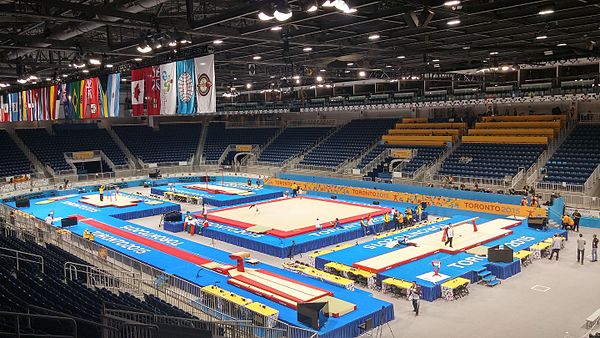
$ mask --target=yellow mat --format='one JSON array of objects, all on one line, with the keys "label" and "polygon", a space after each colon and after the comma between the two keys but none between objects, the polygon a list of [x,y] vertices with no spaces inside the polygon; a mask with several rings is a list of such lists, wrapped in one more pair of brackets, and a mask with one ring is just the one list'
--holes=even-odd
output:
[{"label": "yellow mat", "polygon": [[245,231],[256,233],[265,233],[273,229],[268,227],[257,225],[253,226],[245,229],[247,230]]}]

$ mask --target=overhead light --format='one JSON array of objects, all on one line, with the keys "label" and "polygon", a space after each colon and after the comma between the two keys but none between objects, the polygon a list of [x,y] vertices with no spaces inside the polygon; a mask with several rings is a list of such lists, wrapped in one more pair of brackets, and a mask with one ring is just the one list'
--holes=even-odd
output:
[{"label": "overhead light", "polygon": [[313,50],[312,47],[304,47],[303,50],[305,52],[309,52]]},{"label": "overhead light", "polygon": [[252,84],[251,83],[247,83],[246,86],[247,89],[251,89],[252,88]]},{"label": "overhead light", "polygon": [[300,84],[300,79],[296,79],[295,82],[296,84]]},{"label": "overhead light", "polygon": [[380,35],[378,34],[372,34],[368,36],[368,39],[371,40],[376,40],[380,38]]},{"label": "overhead light", "polygon": [[433,66],[434,68],[438,68],[441,66],[438,64],[434,64]]},{"label": "overhead light", "polygon": [[102,61],[97,57],[90,57],[88,61],[91,65],[101,65]]},{"label": "overhead light", "polygon": [[274,18],[281,22],[289,19],[292,17],[292,13],[291,11],[287,12],[280,12],[276,10],[274,13]]},{"label": "overhead light", "polygon": [[493,51],[488,54],[490,55],[496,55],[500,54],[496,51]]},{"label": "overhead light", "polygon": [[317,76],[316,79],[317,82],[322,82],[323,81],[323,77],[321,76]]},{"label": "overhead light", "polygon": [[275,26],[270,29],[272,31],[278,31],[282,30],[282,27],[280,26]]},{"label": "overhead light", "polygon": [[17,81],[19,84],[23,84],[27,83],[27,80],[22,78],[18,78],[20,79],[17,79]]},{"label": "overhead light", "polygon": [[438,62],[441,60],[437,59],[432,59],[432,62]]},{"label": "overhead light", "polygon": [[190,44],[191,42],[192,41],[185,38],[184,38],[180,40],[180,43],[183,44]]},{"label": "overhead light", "polygon": [[303,10],[310,13],[314,12],[318,10],[318,1],[316,0],[310,0],[305,2],[304,1],[304,5]]},{"label": "overhead light", "polygon": [[139,61],[137,62],[142,61],[142,58],[138,57],[137,57],[133,59],[135,60],[133,61]]},{"label": "overhead light", "polygon": [[291,18],[293,14],[291,9],[290,8],[287,0],[279,0],[276,4],[274,13],[273,14],[276,20],[280,21],[285,21]]},{"label": "overhead light", "polygon": [[263,57],[256,55],[258,56],[253,56],[253,60],[259,60]]},{"label": "overhead light", "polygon": [[218,40],[214,40],[213,43],[213,44],[218,45],[222,44],[223,42],[223,40],[217,39]]},{"label": "overhead light", "polygon": [[539,7],[539,11],[538,14],[541,15],[548,15],[554,13],[554,8],[552,5],[549,5],[545,6]]},{"label": "overhead light", "polygon": [[137,46],[137,51],[141,53],[148,53],[152,51],[152,47],[147,43],[145,42]]},{"label": "overhead light", "polygon": [[552,50],[546,50],[548,51],[544,51],[544,55],[549,56],[554,54]]},{"label": "overhead light", "polygon": [[63,79],[64,78],[68,77],[68,75],[66,74],[62,74]]},{"label": "overhead light", "polygon": [[463,46],[462,49],[464,50],[468,50],[472,47],[468,46]]},{"label": "overhead light", "polygon": [[397,56],[397,59],[405,59],[405,56],[403,55],[399,56]]},{"label": "overhead light", "polygon": [[352,66],[355,64],[353,62],[349,62],[348,61],[347,66]]},{"label": "overhead light", "polygon": [[79,58],[75,58],[72,64],[74,68],[82,68],[86,66],[84,62]]},{"label": "overhead light", "polygon": [[127,80],[127,78],[123,77],[122,79],[121,77],[121,82],[126,82]]},{"label": "overhead light", "polygon": [[39,79],[35,74],[34,76],[33,74],[29,76],[28,79],[29,81],[33,80],[37,80]]},{"label": "overhead light", "polygon": [[507,71],[511,68],[508,66],[502,66],[501,69],[503,71]]},{"label": "overhead light", "polygon": [[85,73],[89,73],[89,70],[87,69],[83,69],[82,72]]},{"label": "overhead light", "polygon": [[447,22],[448,23],[446,24],[451,26],[460,24],[462,22],[458,19],[452,19],[454,20],[450,20]]},{"label": "overhead light", "polygon": [[106,64],[105,67],[108,68],[113,68],[114,67],[113,64]]},{"label": "overhead light", "polygon": [[559,43],[558,42],[557,47],[561,47],[566,46],[568,45],[565,43]]},{"label": "overhead light", "polygon": [[443,5],[446,6],[451,7],[456,6],[460,4],[460,1],[455,0],[453,1],[445,1]]},{"label": "overhead light", "polygon": [[51,81],[53,79],[48,77],[44,79],[47,81]]},{"label": "overhead light", "polygon": [[263,21],[268,21],[274,19],[274,16],[267,15],[266,13],[261,11],[261,12],[258,13],[258,18]]},{"label": "overhead light", "polygon": [[546,39],[548,37],[545,35],[539,35],[538,37],[537,35],[535,39],[538,40]]},{"label": "overhead light", "polygon": [[299,80],[300,78],[300,76],[296,75],[292,77],[294,80]]},{"label": "overhead light", "polygon": [[326,69],[320,69],[320,72],[326,72]]},{"label": "overhead light", "polygon": [[349,70],[345,70],[344,73],[348,74],[348,73],[352,72]]},{"label": "overhead light", "polygon": [[366,72],[364,71],[359,71],[358,75],[360,76],[358,77],[364,77],[366,76]]},{"label": "overhead light", "polygon": [[338,1],[336,0],[327,0],[321,5],[324,7],[334,7],[336,2]]}]

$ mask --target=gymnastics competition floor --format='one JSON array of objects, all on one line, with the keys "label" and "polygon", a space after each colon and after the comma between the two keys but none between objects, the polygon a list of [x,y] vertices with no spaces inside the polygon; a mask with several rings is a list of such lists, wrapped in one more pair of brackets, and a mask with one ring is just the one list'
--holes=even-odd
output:
[{"label": "gymnastics competition floor", "polygon": [[[154,230],[127,221],[132,219],[157,215],[180,209],[179,204],[123,193],[111,204],[103,201],[101,207],[97,191],[60,196],[35,198],[30,200],[32,206],[19,209],[43,220],[50,212],[54,212],[55,225],[59,225],[62,217],[76,216],[80,223],[68,229],[81,236],[86,229],[94,233],[96,242],[160,269],[167,273],[176,275],[201,286],[214,285],[243,297],[256,301],[279,311],[279,319],[296,326],[306,327],[298,321],[296,312],[293,306],[295,301],[303,301],[309,298],[333,297],[353,306],[351,311],[330,317],[326,323],[318,332],[323,337],[355,336],[359,334],[358,325],[368,318],[373,318],[376,323],[382,323],[393,319],[393,309],[391,304],[374,298],[371,293],[359,290],[352,291],[265,264],[259,263],[251,267],[253,272],[242,274],[232,269],[235,262],[230,259],[229,253],[178,237],[166,232]],[[280,288],[284,284],[289,284],[283,296]],[[15,207],[15,202],[8,202],[8,206]],[[97,199],[98,206],[91,201]],[[301,285],[306,285],[303,291]]]}]

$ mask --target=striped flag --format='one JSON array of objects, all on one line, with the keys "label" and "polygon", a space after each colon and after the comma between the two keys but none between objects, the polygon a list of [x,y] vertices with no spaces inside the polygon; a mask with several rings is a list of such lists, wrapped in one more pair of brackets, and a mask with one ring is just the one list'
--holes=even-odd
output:
[{"label": "striped flag", "polygon": [[120,73],[115,73],[108,76],[107,84],[107,88],[106,93],[107,91],[108,115],[110,117],[119,117],[119,98],[121,78]]}]

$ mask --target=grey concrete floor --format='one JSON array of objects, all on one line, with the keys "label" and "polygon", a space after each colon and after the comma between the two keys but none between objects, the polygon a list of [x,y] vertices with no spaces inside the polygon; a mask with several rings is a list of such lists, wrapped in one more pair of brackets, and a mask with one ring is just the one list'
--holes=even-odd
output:
[{"label": "grey concrete floor", "polygon": [[[394,298],[380,292],[371,290],[375,297],[394,303],[395,320],[372,334],[376,337],[476,338],[567,338],[588,337],[589,330],[584,328],[585,319],[600,307],[600,262],[589,262],[592,233],[600,234],[600,229],[581,228],[581,232],[588,243],[585,264],[581,265],[576,262],[575,233],[570,231],[570,239],[561,253],[559,261],[545,259],[539,260],[524,268],[522,272],[502,282],[502,284],[492,288],[479,285],[470,285],[470,295],[456,301],[446,301],[439,299],[433,302],[421,301],[421,314],[416,318],[408,300]],[[175,235],[229,252],[239,251],[241,247],[199,236],[191,236],[180,233]],[[281,266],[283,259],[244,249],[251,252],[253,258],[275,266]],[[160,215],[130,221],[150,228],[158,229]],[[200,206],[182,204],[182,210],[199,211]],[[545,293],[531,289],[537,285],[549,288]],[[131,188],[125,191],[146,193],[149,189]],[[307,254],[294,259],[308,262]],[[600,331],[598,325],[592,332]],[[369,241],[364,239],[358,242]]]}]

